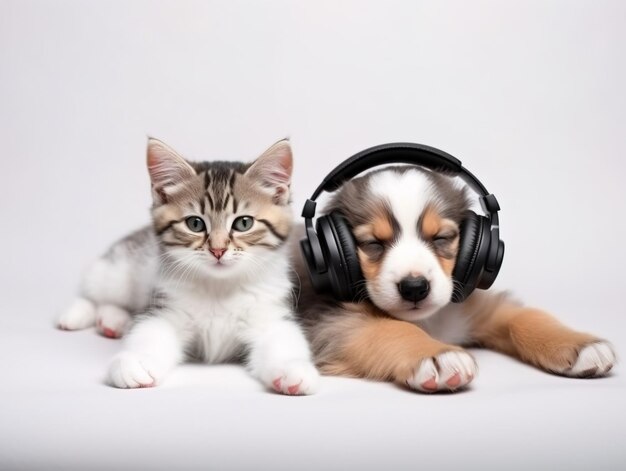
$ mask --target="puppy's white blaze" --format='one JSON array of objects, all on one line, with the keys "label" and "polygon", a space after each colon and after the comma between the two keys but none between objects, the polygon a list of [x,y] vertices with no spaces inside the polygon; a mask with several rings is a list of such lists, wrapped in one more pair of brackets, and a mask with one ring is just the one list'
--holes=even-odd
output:
[{"label": "puppy's white blaze", "polygon": [[434,199],[433,185],[425,174],[415,169],[408,169],[405,173],[401,174],[394,172],[382,172],[373,176],[370,181],[370,191],[376,196],[388,201],[396,218],[403,230],[410,227],[414,233],[417,226],[417,221],[429,202]]},{"label": "puppy's white blaze", "polygon": [[[384,308],[395,317],[405,320],[419,320],[427,318],[449,302],[452,291],[452,282],[444,272],[432,250],[418,235],[418,221],[427,206],[438,199],[432,183],[425,174],[417,170],[408,170],[404,173],[385,172],[372,176],[370,183],[370,191],[375,195],[387,201],[392,212],[400,227],[401,233],[397,241],[386,253],[378,279],[369,286],[370,294],[375,303]],[[420,305],[420,309],[416,310],[401,298],[397,286],[401,278],[422,275],[428,279],[431,289],[429,295]]]}]

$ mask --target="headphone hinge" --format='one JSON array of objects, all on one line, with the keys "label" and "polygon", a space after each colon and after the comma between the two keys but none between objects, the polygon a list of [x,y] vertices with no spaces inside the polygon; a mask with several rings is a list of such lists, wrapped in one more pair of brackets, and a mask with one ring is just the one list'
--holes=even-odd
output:
[{"label": "headphone hinge", "polygon": [[310,199],[307,199],[303,208],[302,213],[302,217],[306,219],[311,219],[315,216],[316,208],[316,202]]},{"label": "headphone hinge", "polygon": [[487,194],[489,195],[479,197],[480,204],[483,210],[487,214],[492,215],[500,210],[500,206],[494,194]]}]

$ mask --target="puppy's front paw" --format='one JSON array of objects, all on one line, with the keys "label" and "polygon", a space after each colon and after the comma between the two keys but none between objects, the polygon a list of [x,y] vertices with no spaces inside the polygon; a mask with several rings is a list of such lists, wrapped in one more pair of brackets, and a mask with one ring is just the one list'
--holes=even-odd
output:
[{"label": "puppy's front paw", "polygon": [[430,393],[444,391],[454,391],[464,387],[471,382],[477,372],[477,365],[473,357],[468,353],[464,351],[449,351],[437,355],[431,358],[423,359],[415,369],[412,374],[406,381],[407,386],[418,391]]},{"label": "puppy's front paw", "polygon": [[581,349],[575,362],[572,367],[561,372],[562,374],[573,377],[586,378],[604,376],[609,372],[616,362],[616,356],[610,344],[605,341],[599,341],[588,345]]},{"label": "puppy's front paw", "polygon": [[286,395],[309,395],[313,394],[317,391],[319,380],[319,374],[313,363],[306,361],[291,361],[280,367],[271,369],[265,376],[264,381],[267,387]]},{"label": "puppy's front paw", "polygon": [[115,357],[110,365],[107,378],[109,384],[118,388],[138,388],[153,387],[159,382],[162,377],[162,370],[155,361],[147,356],[138,354],[133,352],[122,352]]}]

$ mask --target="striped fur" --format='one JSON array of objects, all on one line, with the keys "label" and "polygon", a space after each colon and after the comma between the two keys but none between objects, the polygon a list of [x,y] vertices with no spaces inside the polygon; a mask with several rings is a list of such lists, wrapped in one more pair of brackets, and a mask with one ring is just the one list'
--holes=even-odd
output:
[{"label": "striped fur", "polygon": [[293,318],[289,259],[285,244],[292,226],[289,192],[293,156],[288,141],[278,141],[251,164],[236,162],[189,162],[161,141],[149,139],[147,161],[153,193],[152,225],[130,235],[113,246],[86,274],[79,299],[60,317],[59,327],[71,330],[87,327],[95,323],[103,335],[116,338],[125,333],[132,314],[139,314],[124,340],[125,348],[111,363],[108,379],[113,386],[124,388],[146,387],[158,384],[170,369],[187,357],[214,363],[245,359],[249,369],[267,388],[289,395],[314,393],[318,375],[312,363],[306,339]]},{"label": "striped fur", "polygon": [[[217,246],[233,251],[247,250],[253,247],[268,249],[276,249],[283,245],[290,231],[292,218],[288,205],[276,205],[272,194],[268,194],[261,182],[256,181],[247,174],[251,164],[218,161],[214,162],[190,163],[191,172],[182,172],[184,181],[159,180],[155,172],[155,177],[158,197],[152,211],[154,230],[165,252],[172,248],[186,248],[205,252],[210,257],[209,249]],[[234,219],[240,216],[252,216],[255,220],[254,226],[247,232],[237,232],[232,226]],[[184,221],[191,216],[200,216],[204,221],[207,229],[199,233],[191,232]]]}]

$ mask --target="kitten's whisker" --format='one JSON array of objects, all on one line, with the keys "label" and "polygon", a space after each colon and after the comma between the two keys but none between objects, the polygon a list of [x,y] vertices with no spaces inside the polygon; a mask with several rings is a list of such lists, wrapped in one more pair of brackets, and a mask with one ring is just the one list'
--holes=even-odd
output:
[{"label": "kitten's whisker", "polygon": [[189,253],[185,258],[185,265],[182,270],[180,277],[178,277],[177,282],[174,289],[178,289],[178,288],[182,282],[183,284],[186,280],[189,272],[193,266],[193,264],[196,260],[197,254],[193,253]]}]

